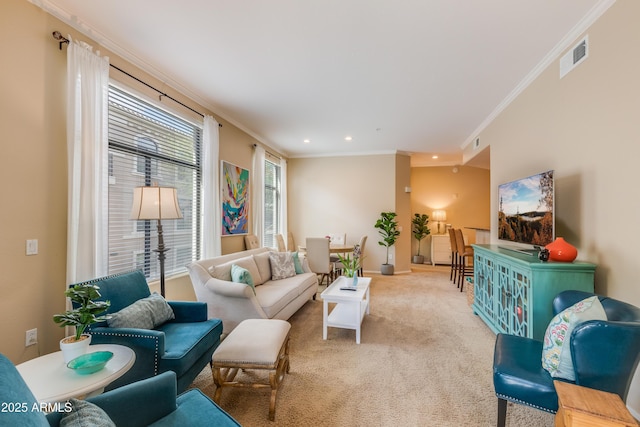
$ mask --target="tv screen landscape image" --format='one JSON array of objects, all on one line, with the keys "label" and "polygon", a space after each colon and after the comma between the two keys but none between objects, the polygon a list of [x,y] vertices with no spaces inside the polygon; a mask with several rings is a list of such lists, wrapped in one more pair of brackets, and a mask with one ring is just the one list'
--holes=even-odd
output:
[{"label": "tv screen landscape image", "polygon": [[498,194],[499,205],[498,216],[498,236],[499,240],[521,243],[536,246],[545,246],[553,241],[555,236],[554,205],[554,170],[545,172],[499,185]]}]

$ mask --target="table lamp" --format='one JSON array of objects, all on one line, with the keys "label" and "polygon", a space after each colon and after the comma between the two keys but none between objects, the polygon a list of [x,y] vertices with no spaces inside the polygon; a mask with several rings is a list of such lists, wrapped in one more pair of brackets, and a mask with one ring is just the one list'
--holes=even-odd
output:
[{"label": "table lamp", "polygon": [[432,212],[432,218],[433,220],[438,222],[438,234],[441,234],[440,227],[442,221],[446,221],[446,211],[442,210],[436,210]]},{"label": "table lamp", "polygon": [[165,283],[164,266],[165,254],[169,249],[164,247],[163,232],[161,220],[166,219],[180,219],[183,217],[178,203],[176,188],[168,187],[161,187],[157,186],[152,186],[138,187],[134,188],[133,199],[133,204],[130,216],[130,219],[139,220],[157,220],[158,244],[158,248],[153,251],[158,253],[158,257],[160,264],[160,273],[161,295],[165,297]]}]

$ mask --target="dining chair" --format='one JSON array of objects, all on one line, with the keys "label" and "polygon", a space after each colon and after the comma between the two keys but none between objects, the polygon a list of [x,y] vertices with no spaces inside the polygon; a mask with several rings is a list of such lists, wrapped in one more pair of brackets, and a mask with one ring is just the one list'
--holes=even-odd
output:
[{"label": "dining chair", "polygon": [[[330,245],[338,245],[342,246],[346,244],[346,233],[334,233],[332,234],[328,234]],[[331,262],[335,264],[339,262],[339,258],[335,255],[330,254],[330,258]],[[336,271],[336,267],[334,264],[334,271]],[[342,268],[338,268],[339,271]]]},{"label": "dining chair", "polygon": [[[450,279],[455,285],[457,277],[457,271],[458,265],[456,241],[455,232],[453,228],[449,228],[449,232],[451,252],[451,264]],[[433,253],[432,256],[433,258]]]},{"label": "dining chair", "polygon": [[328,234],[330,242],[330,244],[335,245],[345,245],[346,243],[346,233],[335,233],[331,234]]},{"label": "dining chair", "polygon": [[[455,229],[456,247],[458,258],[458,285],[461,293],[463,290],[465,277],[473,277],[473,262],[474,252],[472,247],[465,244],[463,234],[461,229]],[[467,260],[471,260],[468,263]]]},{"label": "dining chair", "polygon": [[276,237],[277,246],[277,250],[280,252],[286,252],[287,250],[282,234],[277,234]]},{"label": "dining chair", "polygon": [[296,247],[294,238],[293,233],[289,231],[288,233],[287,231],[287,250],[291,252],[298,250]]},{"label": "dining chair", "polygon": [[306,238],[306,249],[307,253],[306,255],[311,271],[320,276],[319,284],[322,285],[326,276],[327,279],[327,285],[329,285],[333,277],[333,265],[330,260],[329,243],[329,239],[323,237],[319,238]]},{"label": "dining chair", "polygon": [[260,244],[258,239],[256,235],[254,234],[248,234],[244,236],[245,246],[247,250],[253,249],[256,249],[260,247]]},{"label": "dining chair", "polygon": [[360,253],[360,266],[358,270],[358,274],[360,277],[364,277],[363,274],[363,264],[365,252],[365,247],[368,235],[363,235],[360,239],[359,243]]}]

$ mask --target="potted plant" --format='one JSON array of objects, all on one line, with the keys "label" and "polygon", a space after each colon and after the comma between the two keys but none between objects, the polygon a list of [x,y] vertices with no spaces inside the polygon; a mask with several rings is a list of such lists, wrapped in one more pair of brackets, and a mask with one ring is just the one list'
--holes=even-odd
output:
[{"label": "potted plant", "polygon": [[65,296],[71,300],[74,308],[63,313],[54,315],[53,320],[62,327],[69,326],[75,327],[75,334],[67,337],[60,341],[60,347],[64,355],[65,363],[86,352],[91,341],[91,335],[84,333],[89,325],[106,320],[108,316],[101,316],[110,306],[110,301],[94,301],[100,297],[99,286],[88,284],[76,284],[65,291]]},{"label": "potted plant", "polygon": [[352,278],[352,286],[356,286],[358,279],[358,272],[361,266],[361,262],[364,258],[361,253],[360,245],[356,244],[353,251],[353,258],[348,254],[344,256],[340,254],[337,254],[339,261],[342,265],[342,269],[346,278]]},{"label": "potted plant", "polygon": [[389,248],[394,245],[400,233],[397,229],[397,222],[394,218],[398,215],[394,212],[382,212],[379,219],[375,222],[375,228],[379,229],[379,234],[382,239],[378,244],[386,247],[386,262],[381,267],[381,274],[386,275],[394,275],[394,265],[389,263]]},{"label": "potted plant", "polygon": [[424,256],[420,255],[421,240],[431,233],[428,227],[428,215],[415,213],[412,222],[412,231],[413,235],[418,242],[418,246],[417,255],[413,256],[412,262],[415,264],[424,264]]}]

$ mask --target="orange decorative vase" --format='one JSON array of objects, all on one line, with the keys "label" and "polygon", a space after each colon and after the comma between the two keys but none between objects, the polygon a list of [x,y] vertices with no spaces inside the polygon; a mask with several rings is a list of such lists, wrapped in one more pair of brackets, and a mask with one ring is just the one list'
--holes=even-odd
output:
[{"label": "orange decorative vase", "polygon": [[567,242],[561,237],[557,237],[556,240],[549,244],[545,247],[549,252],[549,260],[555,261],[566,262],[571,262],[575,260],[577,256],[577,249],[572,245]]}]

